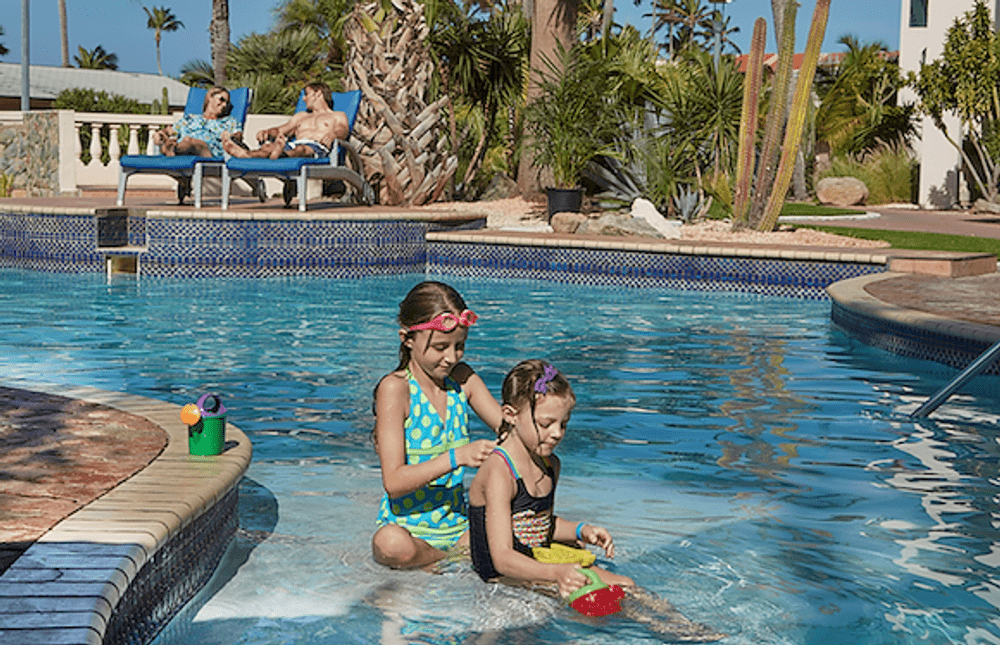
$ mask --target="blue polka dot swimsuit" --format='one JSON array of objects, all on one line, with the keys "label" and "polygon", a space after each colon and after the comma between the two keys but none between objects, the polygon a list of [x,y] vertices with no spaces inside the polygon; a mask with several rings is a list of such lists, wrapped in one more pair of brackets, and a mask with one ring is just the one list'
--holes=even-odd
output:
[{"label": "blue polka dot swimsuit", "polygon": [[[460,466],[415,491],[393,499],[384,494],[377,519],[377,525],[397,524],[407,529],[413,536],[424,540],[436,548],[447,549],[454,545],[468,529],[466,493],[463,482],[465,467]],[[444,381],[448,405],[443,420],[421,389],[413,374],[407,368],[410,406],[404,425],[407,464],[421,463],[468,443],[468,412],[466,395],[457,382],[449,376]]]}]

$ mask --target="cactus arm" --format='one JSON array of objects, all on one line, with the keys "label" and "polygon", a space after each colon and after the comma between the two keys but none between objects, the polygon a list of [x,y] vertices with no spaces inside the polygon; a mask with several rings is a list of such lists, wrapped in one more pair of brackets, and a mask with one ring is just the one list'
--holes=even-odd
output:
[{"label": "cactus arm", "polygon": [[735,185],[734,212],[734,226],[744,226],[749,214],[751,181],[753,173],[758,119],[759,97],[763,74],[763,60],[766,43],[766,19],[757,18],[752,35],[749,60],[745,78],[739,137]]},{"label": "cactus arm", "polygon": [[779,145],[783,129],[787,107],[788,90],[792,76],[795,44],[795,25],[798,3],[792,0],[786,5],[782,21],[782,30],[778,55],[778,65],[777,76],[773,81],[771,99],[767,117],[762,145],[749,221],[751,227],[756,227],[763,215],[768,195],[772,185],[779,152]]},{"label": "cactus arm", "polygon": [[781,159],[764,215],[757,228],[761,231],[772,231],[776,227],[778,219],[791,179],[794,168],[794,160],[801,142],[801,138],[812,90],[812,86],[829,15],[830,0],[817,0],[802,65],[797,83],[788,125],[786,129]]}]

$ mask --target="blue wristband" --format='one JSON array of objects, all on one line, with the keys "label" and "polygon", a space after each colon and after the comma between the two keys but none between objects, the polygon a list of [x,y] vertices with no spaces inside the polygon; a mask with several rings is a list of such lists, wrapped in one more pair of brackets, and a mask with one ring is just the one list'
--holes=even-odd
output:
[{"label": "blue wristband", "polygon": [[453,448],[449,450],[449,456],[451,468],[453,471],[458,467],[457,463],[455,449]]},{"label": "blue wristband", "polygon": [[585,523],[583,522],[582,522],[577,525],[575,533],[576,533],[576,538],[581,541],[583,541],[582,533],[582,529]]}]

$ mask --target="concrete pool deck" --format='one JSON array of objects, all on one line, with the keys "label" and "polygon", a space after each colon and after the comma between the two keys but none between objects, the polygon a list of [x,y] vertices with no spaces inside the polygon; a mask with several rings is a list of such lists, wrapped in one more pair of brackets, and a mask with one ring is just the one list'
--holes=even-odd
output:
[{"label": "concrete pool deck", "polygon": [[[131,578],[165,540],[237,483],[250,462],[252,448],[246,436],[231,424],[227,430],[228,449],[220,457],[192,457],[187,454],[186,427],[179,421],[179,406],[143,397],[84,388],[31,383],[0,377],[0,478],[0,645],[44,643],[101,643],[111,612]],[[900,270],[843,281],[839,296],[889,321],[965,334],[991,343],[1000,340],[1000,275],[995,271],[969,275],[954,272],[954,254],[894,253]],[[830,221],[831,225],[950,233],[1000,239],[1000,218],[944,213],[886,209],[878,219]],[[73,553],[72,544],[96,541],[109,546],[105,557]],[[946,274],[910,273],[916,268]],[[42,553],[45,548],[60,548],[60,552]],[[753,254],[756,249],[740,248],[741,253]],[[484,235],[492,232],[468,232],[461,235]],[[75,207],[94,207],[74,200]],[[67,200],[53,199],[64,208]],[[517,234],[537,238],[545,234]],[[845,253],[844,249],[818,251]],[[634,238],[621,244],[638,244]]]}]

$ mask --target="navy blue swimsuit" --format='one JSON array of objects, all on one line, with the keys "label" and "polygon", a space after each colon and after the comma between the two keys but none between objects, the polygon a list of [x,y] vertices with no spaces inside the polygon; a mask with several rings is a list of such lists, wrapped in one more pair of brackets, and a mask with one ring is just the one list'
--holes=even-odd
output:
[{"label": "navy blue swimsuit", "polygon": [[[506,451],[498,446],[493,452],[498,454],[503,458],[516,482],[517,490],[511,504],[513,537],[513,547],[519,552],[533,558],[532,547],[547,546],[551,543],[555,525],[553,512],[555,488],[554,471],[546,460],[546,474],[553,478],[553,489],[543,497],[535,497],[529,494],[523,480]],[[485,582],[501,575],[494,567],[489,548],[486,531],[486,507],[469,505],[469,524],[471,557],[474,569]]]}]

